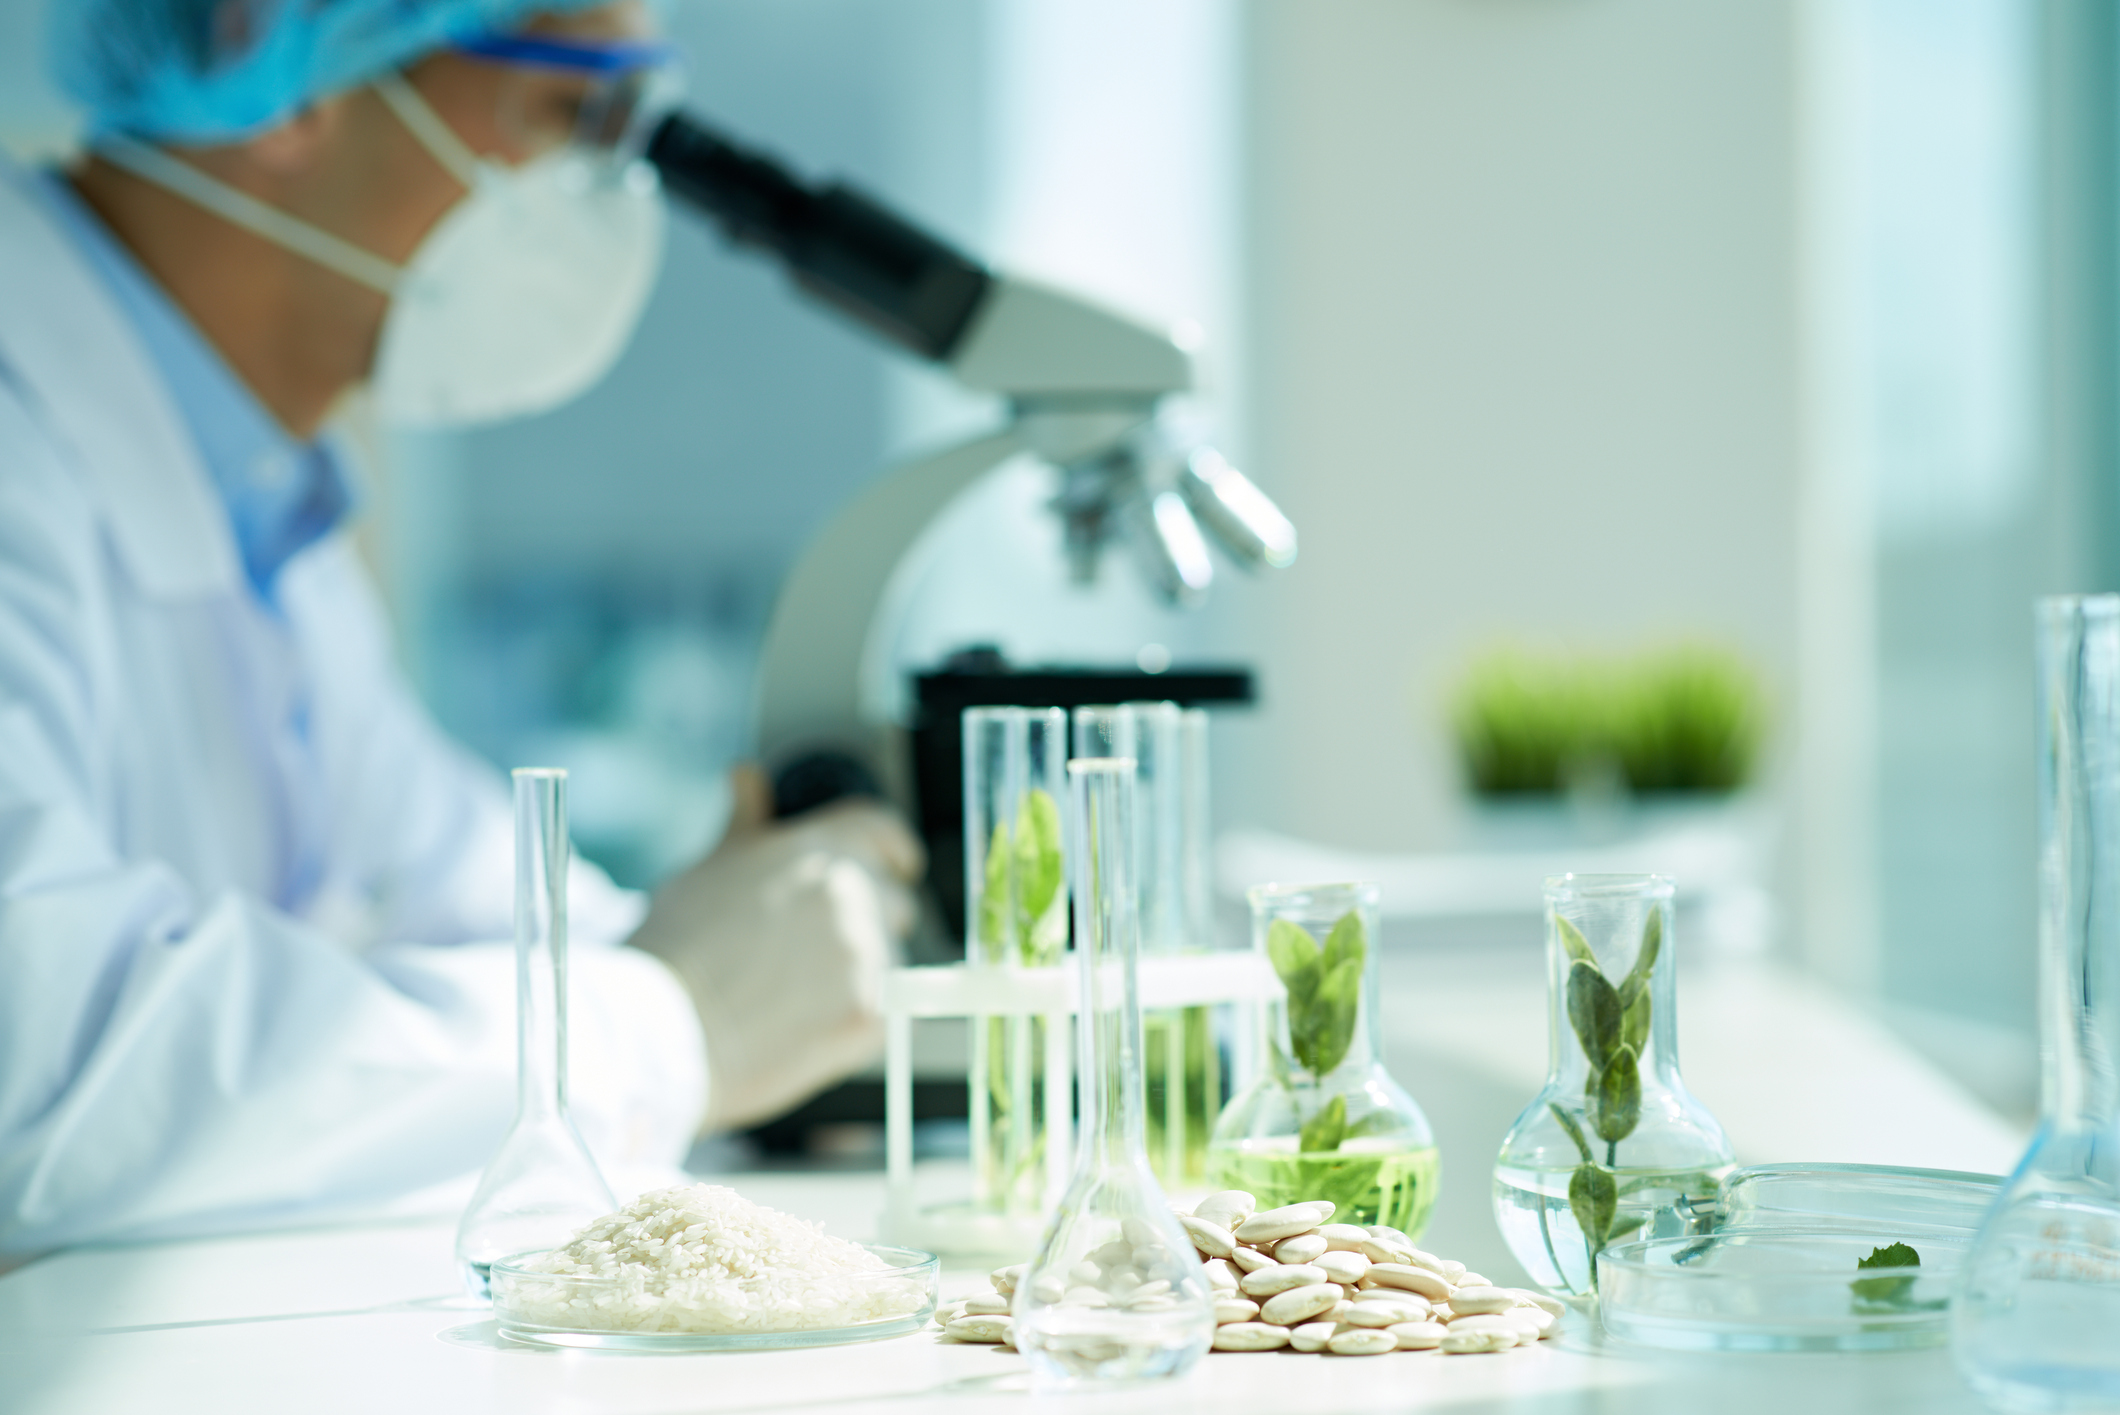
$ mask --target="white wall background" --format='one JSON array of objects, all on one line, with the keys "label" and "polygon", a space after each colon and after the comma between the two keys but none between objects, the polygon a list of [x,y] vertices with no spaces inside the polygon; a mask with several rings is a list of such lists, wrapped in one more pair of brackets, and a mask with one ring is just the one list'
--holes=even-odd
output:
[{"label": "white wall background", "polygon": [[1612,645],[1680,632],[1734,640],[1789,694],[1796,657],[1798,399],[1792,7],[1783,0],[1254,0],[1246,81],[1252,446],[1262,482],[1284,502],[1303,534],[1302,561],[1286,579],[1243,596],[1270,698],[1234,792],[1246,817],[1322,841],[1390,848],[1443,845],[1456,829],[1457,776],[1442,726],[1442,698],[1469,654],[1501,635]]}]

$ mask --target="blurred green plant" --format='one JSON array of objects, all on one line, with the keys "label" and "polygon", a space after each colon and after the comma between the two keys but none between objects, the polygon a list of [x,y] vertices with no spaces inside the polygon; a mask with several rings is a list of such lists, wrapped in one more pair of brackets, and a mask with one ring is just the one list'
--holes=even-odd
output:
[{"label": "blurred green plant", "polygon": [[1473,791],[1490,796],[1564,793],[1574,783],[1610,773],[1635,794],[1729,792],[1747,784],[1756,762],[1765,726],[1764,694],[1756,675],[1737,653],[1705,644],[1680,644],[1622,658],[1536,654],[1512,647],[1493,651],[1475,661],[1453,699],[1451,717],[1458,751]]}]

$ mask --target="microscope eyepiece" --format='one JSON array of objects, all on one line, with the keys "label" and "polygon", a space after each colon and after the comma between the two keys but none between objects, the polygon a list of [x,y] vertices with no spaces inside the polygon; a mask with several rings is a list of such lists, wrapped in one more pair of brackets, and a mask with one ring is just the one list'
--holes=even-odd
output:
[{"label": "microscope eyepiece", "polygon": [[766,249],[784,262],[800,286],[892,341],[930,360],[946,361],[958,345],[993,280],[983,266],[854,189],[839,183],[813,187],[771,158],[742,147],[681,110],[665,117],[651,133],[642,155],[657,169],[666,192],[712,219],[733,243]]}]

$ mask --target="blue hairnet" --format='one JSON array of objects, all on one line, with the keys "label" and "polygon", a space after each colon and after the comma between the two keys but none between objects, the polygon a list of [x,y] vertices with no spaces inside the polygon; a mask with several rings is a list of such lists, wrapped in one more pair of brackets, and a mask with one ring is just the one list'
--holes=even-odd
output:
[{"label": "blue hairnet", "polygon": [[49,59],[56,82],[87,109],[94,130],[200,142],[234,140],[275,124],[316,99],[359,84],[459,38],[485,30],[514,28],[534,13],[587,8],[604,0],[49,0]]}]

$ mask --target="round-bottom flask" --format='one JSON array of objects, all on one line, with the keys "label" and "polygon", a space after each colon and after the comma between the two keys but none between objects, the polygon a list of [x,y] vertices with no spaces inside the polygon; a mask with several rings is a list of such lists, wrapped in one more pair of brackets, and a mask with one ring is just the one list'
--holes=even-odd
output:
[{"label": "round-bottom flask", "polygon": [[1378,977],[1376,938],[1379,891],[1374,884],[1265,885],[1250,890],[1255,946],[1268,957],[1285,989],[1284,998],[1263,1010],[1265,1033],[1261,1074],[1225,1107],[1208,1150],[1208,1187],[1251,1192],[1262,1209],[1313,1200],[1331,1200],[1337,1222],[1387,1225],[1419,1239],[1433,1210],[1440,1172],[1439,1154],[1426,1115],[1384,1068],[1375,1017]]},{"label": "round-bottom flask", "polygon": [[1654,875],[1567,875],[1547,879],[1550,1067],[1546,1086],[1517,1119],[1504,1141],[1494,1172],[1493,1204],[1498,1227],[1512,1252],[1539,1285],[1558,1297],[1587,1300],[1595,1294],[1597,1252],[1637,1236],[1652,1211],[1680,1200],[1713,1201],[1735,1160],[1720,1124],[1687,1089],[1678,1068],[1670,880]]}]

